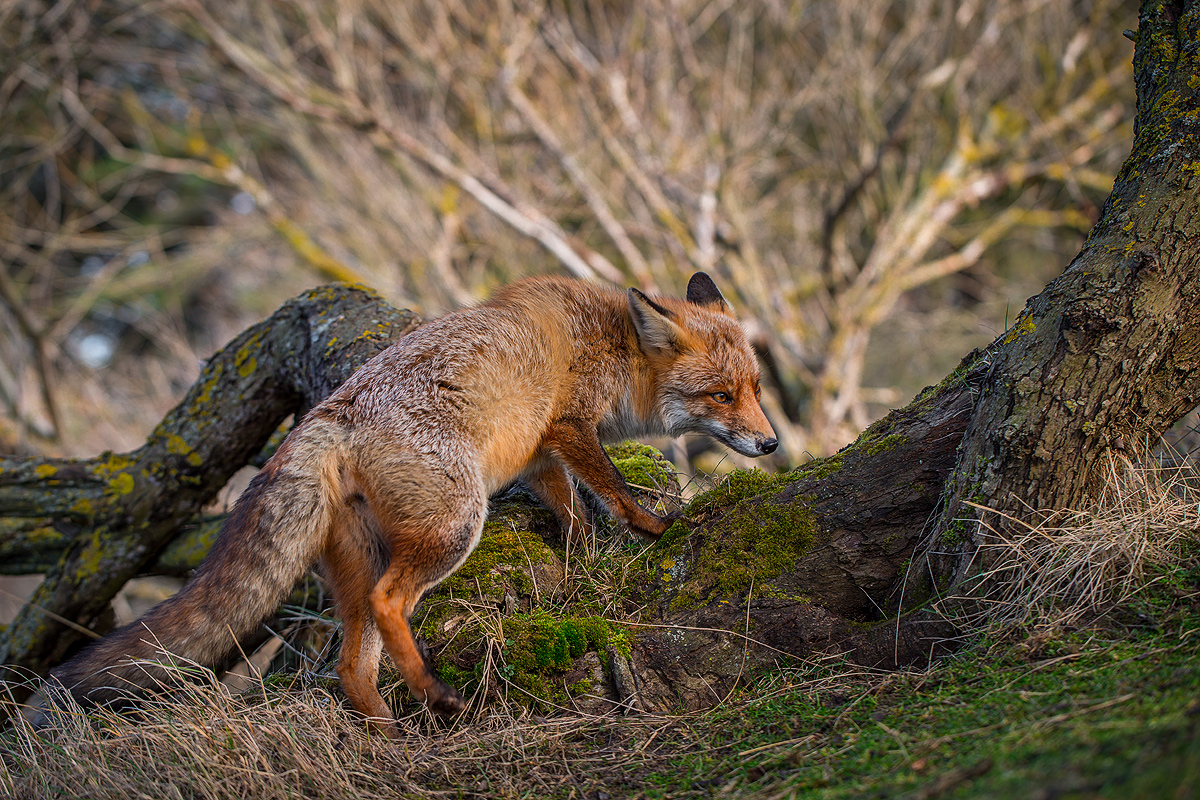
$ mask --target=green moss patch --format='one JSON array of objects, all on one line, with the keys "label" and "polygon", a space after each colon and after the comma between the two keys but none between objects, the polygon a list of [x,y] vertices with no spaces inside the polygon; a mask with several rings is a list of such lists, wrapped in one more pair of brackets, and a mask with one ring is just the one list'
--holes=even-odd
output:
[{"label": "green moss patch", "polygon": [[526,699],[535,704],[539,700],[560,704],[570,696],[586,693],[593,687],[590,679],[574,680],[569,686],[559,687],[555,679],[574,669],[576,660],[589,651],[603,653],[612,648],[627,656],[630,648],[627,632],[616,624],[597,616],[556,619],[545,611],[539,610],[526,615],[517,615],[504,621],[505,640],[503,652],[504,664],[501,671],[504,677],[530,693]]},{"label": "green moss patch", "polygon": [[573,666],[574,660],[590,650],[600,650],[608,645],[610,623],[599,617],[555,619],[545,612],[536,612],[529,615],[519,615],[505,621],[505,663],[517,671],[541,674],[566,671]]},{"label": "green moss patch", "polygon": [[451,592],[456,596],[475,595],[500,596],[506,579],[519,593],[526,594],[532,591],[533,583],[529,573],[531,564],[540,564],[553,558],[553,554],[539,536],[528,531],[516,530],[506,518],[488,520],[485,525],[478,545],[462,566],[439,586],[438,593]]},{"label": "green moss patch", "polygon": [[866,452],[871,455],[875,455],[903,444],[908,441],[907,437],[897,434],[893,434],[870,442],[866,444]]},{"label": "green moss patch", "polygon": [[836,454],[831,456],[815,460],[806,464],[789,474],[789,480],[813,479],[819,480],[840,471],[844,464],[842,454]]},{"label": "green moss patch", "polygon": [[556,580],[550,577],[556,569],[561,573],[561,565],[553,552],[538,535],[515,525],[512,519],[501,509],[485,524],[478,546],[461,566],[426,597],[413,621],[418,633],[431,643],[445,641],[448,622],[455,618],[465,621],[463,609],[451,597],[499,605],[509,594],[525,599],[535,594],[535,579],[541,583]]},{"label": "green moss patch", "polygon": [[763,493],[792,477],[755,470],[736,470],[729,473],[713,488],[693,498],[685,509],[685,514],[689,516],[703,515],[716,509],[731,506],[745,499]]},{"label": "green moss patch", "polygon": [[610,458],[627,483],[633,488],[643,488],[649,490],[671,490],[677,486],[673,466],[656,448],[630,441],[605,448]]},{"label": "green moss patch", "polygon": [[769,502],[745,502],[730,510],[721,523],[713,527],[702,543],[690,566],[678,563],[683,546],[676,539],[675,550],[658,554],[658,561],[652,560],[662,570],[659,576],[666,587],[676,580],[683,582],[670,604],[676,609],[694,607],[714,595],[718,597],[737,597],[747,593],[752,583],[758,592],[769,592],[767,582],[794,566],[800,557],[809,550],[816,538],[817,528],[813,512],[803,501],[795,500],[787,505],[775,505]]}]

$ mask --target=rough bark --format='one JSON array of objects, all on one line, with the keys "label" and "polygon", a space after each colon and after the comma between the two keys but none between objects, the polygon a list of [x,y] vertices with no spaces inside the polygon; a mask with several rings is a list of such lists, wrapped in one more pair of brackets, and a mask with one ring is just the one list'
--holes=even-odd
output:
[{"label": "rough bark", "polygon": [[[1030,300],[1013,328],[903,410],[891,413],[840,454],[784,476],[744,475],[691,503],[683,520],[630,568],[624,644],[596,645],[606,653],[607,673],[594,653],[576,660],[575,673],[608,684],[594,699],[664,709],[716,703],[745,676],[778,663],[836,651],[878,667],[927,659],[945,629],[920,611],[930,597],[961,580],[982,534],[959,521],[976,513],[966,500],[1006,511],[1083,504],[1092,485],[1093,464],[1136,432],[1159,433],[1200,401],[1200,201],[1199,5],[1149,1],[1143,8],[1135,61],[1139,100],[1135,148],[1081,254],[1043,293]],[[6,556],[44,564],[33,539],[59,536],[64,553],[34,603],[87,626],[97,623],[114,588],[157,558],[177,527],[194,513],[236,467],[257,453],[283,417],[314,402],[413,321],[369,296],[344,292],[302,297],[222,351],[190,395],[136,454],[74,462],[0,462],[0,515],[18,519],[0,532]],[[562,564],[523,532],[544,530],[548,523],[527,505],[484,539],[489,554],[511,552],[514,562],[472,565],[476,597],[508,617],[503,629],[551,637],[555,626],[518,615],[562,594]],[[28,609],[0,641],[0,660],[41,671],[74,643],[49,616]],[[428,600],[423,632],[449,645],[441,658],[466,670],[496,641],[485,632],[462,633],[472,614],[455,614],[452,587]],[[934,551],[951,557],[912,559]],[[112,564],[97,570],[99,553]]]}]

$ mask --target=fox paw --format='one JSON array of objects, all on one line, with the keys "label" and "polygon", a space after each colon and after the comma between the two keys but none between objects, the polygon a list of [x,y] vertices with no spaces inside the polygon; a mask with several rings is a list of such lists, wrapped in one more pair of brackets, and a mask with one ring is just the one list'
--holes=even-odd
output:
[{"label": "fox paw", "polygon": [[466,703],[458,691],[444,682],[438,681],[431,691],[427,693],[426,702],[430,710],[442,716],[455,716],[466,709]]},{"label": "fox paw", "polygon": [[682,513],[673,512],[663,516],[652,515],[647,512],[645,521],[640,520],[636,523],[632,522],[627,524],[628,528],[637,535],[643,538],[651,540],[658,540],[668,530],[675,521],[682,518]]}]

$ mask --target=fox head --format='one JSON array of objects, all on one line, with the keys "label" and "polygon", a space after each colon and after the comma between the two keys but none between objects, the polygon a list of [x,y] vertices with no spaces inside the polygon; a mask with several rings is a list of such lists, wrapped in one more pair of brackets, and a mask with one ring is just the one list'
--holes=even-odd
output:
[{"label": "fox head", "polygon": [[708,275],[699,271],[690,278],[685,301],[672,298],[651,299],[633,287],[628,290],[628,305],[640,346],[654,373],[655,393],[668,435],[692,432],[710,435],[743,455],[754,457],[773,452],[779,443],[759,404],[759,365],[752,349],[729,304]]}]

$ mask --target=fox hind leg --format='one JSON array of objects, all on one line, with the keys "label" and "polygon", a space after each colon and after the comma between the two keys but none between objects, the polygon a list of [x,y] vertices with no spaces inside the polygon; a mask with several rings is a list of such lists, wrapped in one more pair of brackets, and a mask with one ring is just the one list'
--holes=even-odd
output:
[{"label": "fox hind leg", "polygon": [[465,708],[465,702],[456,690],[434,675],[412,632],[410,622],[413,611],[425,588],[436,581],[415,581],[408,564],[394,564],[384,575],[370,595],[371,609],[384,645],[396,664],[413,696],[426,704],[435,712],[447,715],[458,713]]},{"label": "fox hind leg", "polygon": [[343,689],[354,708],[371,720],[372,727],[389,736],[394,734],[392,712],[378,691],[378,671],[383,642],[371,614],[369,594],[386,567],[387,553],[378,526],[364,507],[353,499],[336,517],[324,561],[343,628],[343,634],[337,670]]},{"label": "fox hind leg", "polygon": [[466,476],[461,476],[442,492],[427,491],[409,495],[390,505],[385,498],[373,498],[372,509],[387,509],[393,513],[377,513],[385,539],[390,547],[390,564],[369,594],[370,610],[385,647],[400,671],[411,693],[434,711],[446,715],[458,713],[466,707],[459,693],[434,675],[414,637],[410,623],[415,608],[424,593],[452,573],[470,553],[478,542],[486,514],[486,496],[481,485],[475,487]]}]

